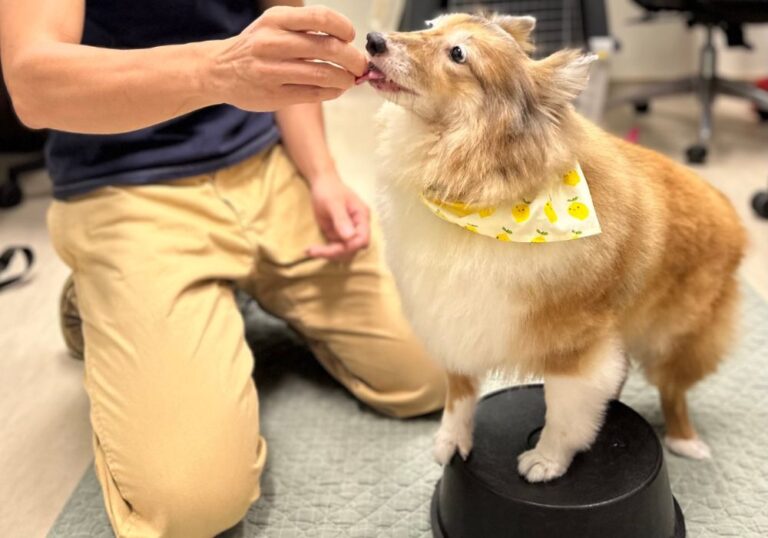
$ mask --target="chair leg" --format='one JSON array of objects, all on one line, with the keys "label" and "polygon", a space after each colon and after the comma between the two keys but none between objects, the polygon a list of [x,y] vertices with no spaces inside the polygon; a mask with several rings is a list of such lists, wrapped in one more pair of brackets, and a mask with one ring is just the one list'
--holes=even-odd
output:
[{"label": "chair leg", "polygon": [[713,41],[713,26],[707,26],[707,37],[700,54],[700,75],[697,86],[696,91],[701,109],[697,144],[689,147],[686,152],[688,162],[692,164],[701,164],[706,161],[708,149],[712,134],[712,114],[713,102],[716,95],[716,72],[717,56]]},{"label": "chair leg", "polygon": [[2,182],[0,182],[0,209],[5,209],[17,206],[23,201],[23,194],[17,182],[9,177]]},{"label": "chair leg", "polygon": [[692,164],[702,164],[706,161],[708,150],[712,135],[712,111],[715,94],[714,89],[714,85],[712,80],[702,80],[697,92],[699,103],[701,108],[698,135],[698,142],[687,149],[686,154],[688,162]]},{"label": "chair leg", "polygon": [[715,94],[713,81],[704,81],[699,91],[699,97],[701,108],[701,114],[699,132],[699,142],[701,145],[708,146],[710,142],[712,134],[712,111]]},{"label": "chair leg", "polygon": [[39,157],[32,160],[11,166],[7,169],[7,175],[6,180],[0,183],[0,209],[7,209],[19,205],[23,200],[23,192],[18,181],[22,173],[44,168],[45,164],[44,158]]},{"label": "chair leg", "polygon": [[9,180],[18,184],[18,180],[21,174],[28,172],[45,168],[45,160],[43,157],[39,157],[32,160],[15,165],[9,166],[8,172]]},{"label": "chair leg", "polygon": [[768,110],[768,91],[759,88],[752,84],[745,82],[717,78],[716,83],[716,91],[723,94],[745,99],[749,100],[762,109]]},{"label": "chair leg", "polygon": [[609,108],[627,104],[646,104],[652,99],[660,97],[689,93],[694,92],[696,79],[688,77],[681,79],[641,84],[636,86],[634,85],[629,89],[625,91],[619,92],[608,100],[607,105]]}]

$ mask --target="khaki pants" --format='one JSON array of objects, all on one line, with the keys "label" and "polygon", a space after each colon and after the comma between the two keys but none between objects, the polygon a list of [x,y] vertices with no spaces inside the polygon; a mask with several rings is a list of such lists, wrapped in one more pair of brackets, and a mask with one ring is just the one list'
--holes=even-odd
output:
[{"label": "khaki pants", "polygon": [[259,482],[268,449],[259,432],[258,400],[252,376],[253,359],[244,339],[243,322],[233,297],[233,282],[242,286],[270,312],[284,319],[307,339],[323,366],[359,399],[386,414],[403,417],[435,411],[443,405],[444,384],[442,371],[427,357],[402,318],[392,280],[383,269],[376,243],[348,264],[306,259],[305,248],[323,240],[312,212],[308,188],[279,145],[247,161],[214,174],[150,186],[105,188],[69,202],[54,202],[49,213],[49,228],[57,251],[73,270],[86,341],[85,386],[90,398],[96,468],[111,523],[118,537],[210,537],[236,524],[260,494]]}]

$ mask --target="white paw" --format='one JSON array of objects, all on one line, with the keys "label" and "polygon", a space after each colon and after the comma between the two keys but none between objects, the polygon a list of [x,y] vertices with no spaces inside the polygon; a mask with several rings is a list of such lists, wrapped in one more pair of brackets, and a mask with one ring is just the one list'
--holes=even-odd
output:
[{"label": "white paw", "polygon": [[518,455],[518,472],[529,482],[533,483],[550,481],[563,475],[567,471],[568,465],[548,458],[535,448]]},{"label": "white paw", "polygon": [[458,450],[461,457],[466,460],[472,448],[472,432],[470,427],[462,428],[458,429],[441,426],[434,438],[433,447],[433,455],[435,460],[442,465],[447,465],[450,461],[454,453]]},{"label": "white paw", "polygon": [[690,439],[684,439],[665,436],[664,441],[665,446],[673,453],[680,456],[698,460],[711,459],[711,451],[709,447],[704,441],[697,437]]}]

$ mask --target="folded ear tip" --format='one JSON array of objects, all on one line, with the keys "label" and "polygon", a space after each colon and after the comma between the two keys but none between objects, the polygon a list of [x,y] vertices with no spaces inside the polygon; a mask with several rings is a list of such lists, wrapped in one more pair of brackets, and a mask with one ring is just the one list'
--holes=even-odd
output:
[{"label": "folded ear tip", "polygon": [[518,17],[519,24],[524,27],[527,32],[531,33],[535,29],[537,21],[535,17],[530,15],[526,15]]},{"label": "folded ear tip", "polygon": [[579,66],[583,69],[589,71],[593,63],[599,59],[599,55],[590,52],[589,53],[583,54],[574,62],[574,67]]},{"label": "folded ear tip", "polygon": [[529,15],[524,16],[508,15],[502,15],[497,13],[488,18],[491,22],[496,24],[519,41],[529,40],[531,34],[535,28],[536,24],[536,18]]},{"label": "folded ear tip", "polygon": [[574,66],[588,66],[599,59],[599,55],[591,52],[586,52],[575,49],[567,49],[560,52],[566,63],[573,65]]},{"label": "folded ear tip", "polygon": [[524,28],[529,31],[534,29],[538,20],[534,16],[530,15],[497,15],[497,18],[505,19],[506,20],[517,25],[519,27]]}]

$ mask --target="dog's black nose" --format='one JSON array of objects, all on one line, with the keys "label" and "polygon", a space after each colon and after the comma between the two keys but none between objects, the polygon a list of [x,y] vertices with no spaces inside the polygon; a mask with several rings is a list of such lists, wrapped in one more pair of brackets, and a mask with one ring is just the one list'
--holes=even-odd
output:
[{"label": "dog's black nose", "polygon": [[375,56],[383,54],[387,52],[387,43],[385,37],[381,33],[375,32],[367,34],[367,42],[366,49],[371,56]]}]

